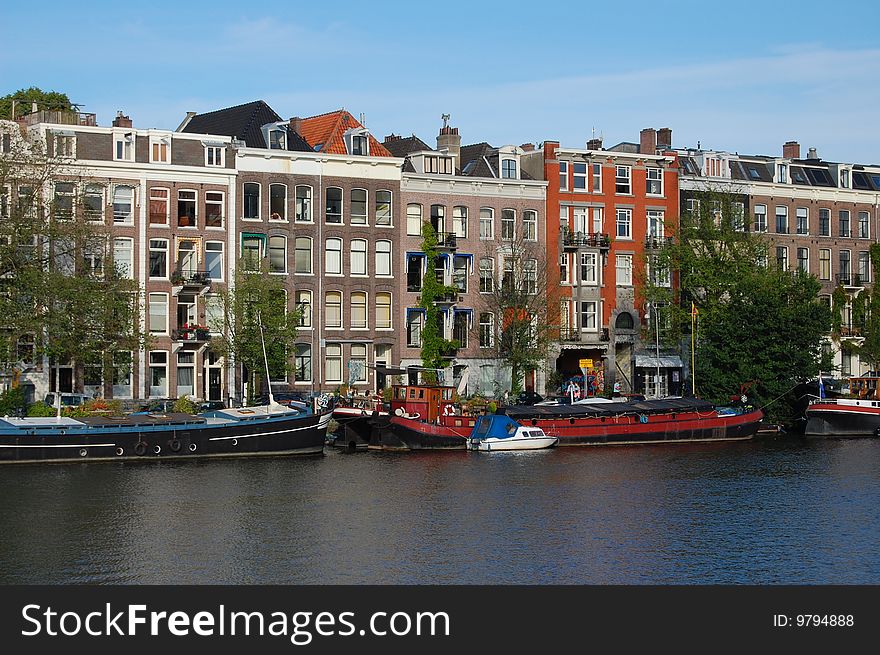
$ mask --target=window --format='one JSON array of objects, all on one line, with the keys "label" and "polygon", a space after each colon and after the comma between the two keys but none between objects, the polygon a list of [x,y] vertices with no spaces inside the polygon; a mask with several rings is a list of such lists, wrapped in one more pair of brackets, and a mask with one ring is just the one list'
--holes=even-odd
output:
[{"label": "window", "polygon": [[445,232],[445,205],[431,205],[430,214],[431,225],[437,233]]},{"label": "window", "polygon": [[354,383],[365,383],[367,380],[367,369],[366,365],[367,359],[367,346],[364,344],[351,344],[351,354],[349,362],[349,382]]},{"label": "window", "polygon": [[560,190],[568,190],[568,162],[562,161],[559,162]]},{"label": "window", "polygon": [[580,255],[580,265],[579,270],[581,283],[593,285],[597,284],[598,258],[597,253],[586,253],[582,252]]},{"label": "window", "polygon": [[260,219],[260,185],[256,183],[244,183],[243,208],[243,219]]},{"label": "window", "polygon": [[809,248],[798,247],[797,250],[797,270],[801,271],[805,273],[809,273]]},{"label": "window", "polygon": [[494,260],[490,258],[481,258],[479,265],[479,274],[480,278],[479,285],[479,289],[481,293],[492,293],[494,290]]},{"label": "window", "polygon": [[[134,220],[133,215],[133,210],[134,188],[129,186],[116,186],[114,189],[113,202],[113,216],[115,224],[133,224]],[[165,195],[165,206],[166,212],[163,218],[163,224],[167,224],[167,198],[168,190],[163,190],[155,189],[154,192],[164,191]],[[151,198],[151,224],[152,222],[152,196]]]},{"label": "window", "polygon": [[334,291],[326,292],[325,301],[325,322],[327,328],[342,328],[342,296],[341,292]]},{"label": "window", "polygon": [[631,194],[631,168],[628,166],[616,166],[615,183],[615,192],[618,194]]},{"label": "window", "polygon": [[269,272],[282,274],[287,272],[286,245],[286,238],[283,236],[270,236],[268,240],[269,266]]},{"label": "window", "polygon": [[103,277],[104,245],[100,240],[93,240],[85,244],[82,254],[83,260],[83,270],[87,275],[98,278]]},{"label": "window", "polygon": [[375,246],[375,276],[390,276],[392,273],[392,245],[391,241],[385,240],[378,240]]},{"label": "window", "polygon": [[481,208],[480,213],[480,220],[479,224],[480,228],[480,239],[494,239],[494,210],[490,208]]},{"label": "window", "polygon": [[830,228],[831,210],[826,208],[819,208],[819,236],[830,236],[831,232]]},{"label": "window", "polygon": [[206,241],[204,246],[205,250],[205,266],[208,279],[221,281],[223,278],[223,271],[224,267],[223,250],[224,246],[223,242],[217,241]]},{"label": "window", "polygon": [[312,222],[312,189],[308,186],[298,185],[295,189],[295,222]]},{"label": "window", "polygon": [[776,246],[776,262],[779,269],[784,271],[788,270],[788,248],[784,246]]},{"label": "window", "polygon": [[569,265],[570,261],[568,253],[562,253],[559,257],[559,262],[560,282],[564,284],[570,284],[569,271]]},{"label": "window", "polygon": [[468,213],[467,207],[461,206],[455,206],[452,213],[453,229],[455,236],[459,238],[466,238],[468,233],[467,227]]},{"label": "window", "polygon": [[57,220],[69,220],[73,218],[74,208],[74,184],[70,182],[58,182],[54,184],[53,217]]},{"label": "window", "polygon": [[169,163],[169,149],[168,137],[154,137],[150,136],[150,161],[153,163]]},{"label": "window", "polygon": [[664,237],[664,212],[659,210],[647,210],[647,218],[648,236],[651,237],[660,238]]},{"label": "window", "polygon": [[258,271],[260,267],[260,262],[263,257],[263,249],[265,242],[265,235],[243,234],[241,238],[241,253],[243,262],[244,270],[249,271]]},{"label": "window", "polygon": [[196,227],[196,192],[191,190],[178,190],[178,226],[183,227]]},{"label": "window", "polygon": [[507,256],[503,261],[503,269],[501,281],[501,290],[515,290],[515,259]]},{"label": "window", "polygon": [[787,184],[789,180],[788,179],[788,168],[786,164],[777,164],[777,177],[776,182],[782,184]]},{"label": "window", "polygon": [[[689,216],[694,220],[698,219],[700,214],[700,200],[693,198],[687,198],[685,202],[686,202],[686,208],[685,210],[688,216]],[[766,208],[762,204],[761,207],[764,207],[764,214],[766,214]]]},{"label": "window", "polygon": [[295,344],[294,378],[295,382],[311,382],[312,378],[312,372],[311,361],[312,357],[310,344]]},{"label": "window", "polygon": [[375,320],[377,329],[392,329],[392,315],[391,306],[392,298],[391,293],[385,292],[379,292],[375,294],[376,310],[376,315]]},{"label": "window", "polygon": [[392,226],[392,191],[380,190],[375,192],[375,206],[376,210],[375,225],[380,226]]},{"label": "window", "polygon": [[297,309],[300,314],[298,322],[298,327],[308,328],[312,328],[312,292],[309,290],[298,290],[296,293],[296,299]]},{"label": "window", "polygon": [[448,157],[426,156],[424,158],[424,173],[453,174],[452,158]]},{"label": "window", "polygon": [[407,254],[407,291],[420,291],[422,286],[422,276],[424,267],[425,257],[423,254]]},{"label": "window", "polygon": [[270,220],[275,221],[287,221],[287,186],[283,184],[269,184],[270,198]]},{"label": "window", "polygon": [[326,202],[325,219],[326,223],[341,224],[343,220],[342,215],[343,192],[341,188],[331,187],[326,190]]},{"label": "window", "polygon": [[848,169],[841,169],[839,177],[840,181],[840,188],[849,188],[850,184],[850,178]]},{"label": "window", "polygon": [[839,210],[839,237],[850,237],[850,214],[849,210]]},{"label": "window", "polygon": [[616,282],[618,286],[632,286],[632,264],[633,262],[632,255],[626,254],[628,255],[616,255]]},{"label": "window", "polygon": [[[149,221],[150,225],[168,225],[169,203],[169,190],[160,188],[151,188],[149,200]],[[114,223],[116,214],[116,191],[114,191]]]},{"label": "window", "polygon": [[367,294],[363,292],[352,292],[350,297],[351,315],[351,322],[350,327],[353,329],[365,329],[368,327],[367,318]]},{"label": "window", "polygon": [[150,386],[149,393],[150,397],[167,397],[168,393],[167,371],[168,353],[164,351],[151,351],[149,354],[150,373]]},{"label": "window", "polygon": [[168,241],[165,239],[150,239],[149,262],[149,278],[168,278]]},{"label": "window", "polygon": [[616,209],[616,237],[624,239],[631,239],[632,211],[631,209]]},{"label": "window", "polygon": [[504,240],[513,240],[515,237],[515,211],[511,209],[502,209],[501,214],[501,238]]},{"label": "window", "polygon": [[0,218],[9,218],[10,214],[10,188],[6,186],[2,186],[0,189]]},{"label": "window", "polygon": [[796,233],[800,235],[807,235],[809,232],[809,216],[807,208],[800,207],[796,209]]},{"label": "window", "polygon": [[[54,139],[54,155],[59,158],[75,158],[76,152],[76,138],[73,133],[65,134],[56,133]],[[8,153],[8,148],[6,150]]]},{"label": "window", "polygon": [[220,146],[205,146],[205,166],[221,167],[225,166],[225,148]]},{"label": "window", "polygon": [[352,149],[351,150],[351,154],[356,155],[369,155],[369,142],[366,135],[353,135],[351,138]]},{"label": "window", "polygon": [[452,339],[458,342],[459,348],[464,349],[468,347],[468,334],[470,325],[470,311],[458,311],[456,310],[453,315],[453,326]]},{"label": "window", "polygon": [[205,192],[205,223],[206,227],[223,228],[223,218],[224,196],[222,192],[210,192]]},{"label": "window", "polygon": [[412,310],[407,310],[407,347],[421,347],[421,337],[424,324],[424,311]]},{"label": "window", "polygon": [[481,312],[479,315],[479,348],[492,348],[494,345],[494,314],[486,312]]},{"label": "window", "polygon": [[468,289],[468,269],[470,261],[470,257],[467,256],[455,255],[453,259],[453,283],[461,293],[466,293]]},{"label": "window", "polygon": [[578,191],[587,191],[587,163],[573,163],[573,190]]},{"label": "window", "polygon": [[359,275],[363,276],[367,275],[367,240],[355,239],[351,241],[350,262],[350,275]]},{"label": "window", "polygon": [[312,239],[308,237],[296,237],[295,242],[295,251],[294,255],[295,261],[295,273],[300,274],[312,274]]},{"label": "window", "polygon": [[856,285],[861,286],[870,282],[870,254],[866,251],[861,251],[858,255],[858,270],[856,282]]},{"label": "window", "polygon": [[766,205],[760,204],[756,204],[754,208],[754,232],[767,232],[767,209]]},{"label": "window", "polygon": [[178,351],[177,376],[177,396],[192,396],[195,392],[195,370],[194,366],[195,362],[195,353],[192,351]]},{"label": "window", "polygon": [[523,270],[523,291],[528,294],[532,295],[537,294],[537,285],[538,265],[537,260],[532,259],[528,259],[524,261]]},{"label": "window", "polygon": [[602,164],[592,164],[593,189],[593,193],[601,193],[602,189]]},{"label": "window", "polygon": [[113,242],[113,258],[115,275],[120,278],[129,279],[134,279],[133,256],[133,240],[129,238],[115,238]]},{"label": "window", "polygon": [[189,277],[195,274],[198,268],[198,241],[193,239],[179,239],[177,258],[178,259],[177,268],[183,275]]},{"label": "window", "polygon": [[342,382],[342,348],[341,344],[327,344],[325,350],[325,376],[327,382]]},{"label": "window", "polygon": [[870,237],[869,222],[869,212],[862,211],[858,213],[858,234],[859,238],[866,239]]},{"label": "window", "polygon": [[416,236],[420,236],[422,231],[422,206],[419,204],[407,204],[407,235]]},{"label": "window", "polygon": [[580,327],[582,331],[597,331],[598,326],[597,317],[597,301],[584,301],[580,303],[581,311],[581,320]]},{"label": "window", "polygon": [[523,213],[523,239],[531,241],[537,241],[537,212],[533,210],[525,210]]},{"label": "window", "polygon": [[661,261],[659,256],[655,255],[651,255],[648,260],[647,264],[648,270],[648,277],[652,285],[660,287],[671,287],[671,280],[668,265],[664,265]]},{"label": "window", "polygon": [[735,202],[731,202],[731,226],[733,230],[741,232],[746,230],[745,219],[745,207],[743,202]]},{"label": "window", "polygon": [[516,160],[510,159],[502,159],[501,175],[502,179],[517,179],[517,173]]},{"label": "window", "polygon": [[851,266],[850,251],[846,250],[841,250],[839,253],[839,263],[840,265],[839,272],[840,270],[838,282],[845,285],[849,285],[851,281]]},{"label": "window", "polygon": [[646,195],[663,196],[663,169],[650,167],[646,169]]},{"label": "window", "polygon": [[325,272],[329,274],[342,275],[342,240],[338,238],[328,238],[325,242]]},{"label": "window", "polygon": [[819,249],[819,280],[831,280],[831,249]]},{"label": "window", "polygon": [[776,212],[776,233],[781,234],[788,234],[788,208],[783,206],[777,206],[775,210]]},{"label": "window", "polygon": [[133,133],[129,132],[130,133],[118,133],[114,134],[114,159],[118,161],[133,161],[134,147],[134,138]]},{"label": "window", "polygon": [[363,189],[351,189],[351,208],[350,223],[353,225],[367,225],[367,210],[368,202],[367,191]]},{"label": "window", "polygon": [[274,149],[287,150],[286,141],[286,132],[282,129],[272,129],[268,131],[269,139],[269,148]]},{"label": "window", "polygon": [[168,334],[168,295],[164,293],[149,293],[149,330],[151,334]]}]

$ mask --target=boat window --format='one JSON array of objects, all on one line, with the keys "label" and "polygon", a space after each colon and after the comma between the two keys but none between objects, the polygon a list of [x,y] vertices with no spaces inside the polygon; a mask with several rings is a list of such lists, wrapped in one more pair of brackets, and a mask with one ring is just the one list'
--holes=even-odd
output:
[{"label": "boat window", "polygon": [[415,399],[416,397],[416,389],[412,388],[411,390],[410,388],[410,398]]},{"label": "boat window", "polygon": [[419,398],[422,399],[424,398],[424,394],[425,390],[423,389],[419,389]]}]

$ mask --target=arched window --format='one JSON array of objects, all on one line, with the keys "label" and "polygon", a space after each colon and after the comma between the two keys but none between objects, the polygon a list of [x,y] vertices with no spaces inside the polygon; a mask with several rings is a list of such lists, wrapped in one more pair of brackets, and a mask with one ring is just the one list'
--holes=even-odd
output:
[{"label": "arched window", "polygon": [[632,315],[628,312],[621,312],[617,317],[615,323],[615,329],[630,330],[634,329],[634,321]]}]

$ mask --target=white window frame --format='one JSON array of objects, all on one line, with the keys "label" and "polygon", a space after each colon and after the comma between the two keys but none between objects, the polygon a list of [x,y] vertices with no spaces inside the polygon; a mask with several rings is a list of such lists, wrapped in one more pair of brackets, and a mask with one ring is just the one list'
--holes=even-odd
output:
[{"label": "white window frame", "polygon": [[[134,239],[127,237],[113,237],[113,262],[116,275],[124,279],[134,279]],[[127,261],[122,261],[118,255],[121,252],[127,252]],[[122,243],[127,244],[127,247],[120,249],[117,246]]]},{"label": "white window frame", "polygon": [[[374,272],[376,277],[391,277],[393,273],[392,240],[383,240],[375,241],[375,258],[374,262],[375,270]],[[380,251],[380,245],[384,248]],[[383,249],[387,246],[387,250]]]},{"label": "white window frame", "polygon": [[[353,188],[349,190],[349,201],[350,205],[349,214],[349,224],[355,226],[369,226],[369,193],[367,189],[363,188]],[[355,214],[354,210],[355,202],[355,194],[359,195],[363,193],[363,213]]]},{"label": "white window frame", "polygon": [[135,160],[136,136],[133,129],[125,131],[113,131],[113,161],[133,162]]},{"label": "white window frame", "polygon": [[559,176],[560,180],[559,189],[562,191],[568,191],[568,181],[569,169],[567,161],[559,161]]},{"label": "white window frame", "polygon": [[[276,275],[288,275],[287,238],[283,235],[272,234],[268,236],[266,242],[266,246],[268,258],[269,273]],[[282,254],[282,270],[273,270],[272,257],[273,250],[278,250],[277,244],[280,242],[282,244],[281,248]],[[273,242],[276,244],[273,248]]]},{"label": "white window frame", "polygon": [[594,300],[589,300],[585,301],[580,301],[579,314],[580,332],[598,332],[599,319],[598,321],[599,302]]},{"label": "white window frame", "polygon": [[[147,273],[148,279],[159,280],[165,280],[169,279],[170,271],[172,264],[170,260],[170,255],[169,240],[162,238],[150,238],[148,242],[147,262],[148,268]],[[153,244],[155,242],[164,244],[165,260],[165,275],[155,276],[151,276],[150,264],[151,254],[154,250],[160,253],[163,249],[158,246],[154,249]]]},{"label": "white window frame", "polygon": [[[343,292],[335,290],[330,290],[325,292],[324,313],[325,325],[325,329],[342,329],[344,324],[343,317]],[[338,308],[338,321],[331,322],[330,308]],[[331,296],[335,300],[331,303]],[[338,303],[334,302],[338,297]]]},{"label": "white window frame", "polygon": [[[313,239],[309,237],[296,236],[294,243],[294,275],[313,275]],[[300,253],[304,253],[305,249],[297,247],[301,240],[307,241],[308,245],[308,271],[300,271]]]},{"label": "white window frame", "polygon": [[226,149],[224,146],[208,145],[204,145],[205,165],[207,167],[225,167],[225,153]]},{"label": "white window frame", "polygon": [[[341,276],[343,273],[342,254],[344,245],[342,239],[338,237],[328,237],[325,241],[324,271],[326,275]],[[335,246],[338,242],[338,248],[335,247],[331,248],[331,244]]]},{"label": "white window frame", "polygon": [[633,286],[633,254],[616,254],[616,286]]},{"label": "white window frame", "polygon": [[312,329],[313,313],[312,291],[308,289],[300,289],[296,291],[296,303],[297,309],[301,311],[298,327],[305,329]]},{"label": "white window frame", "polygon": [[[216,281],[223,281],[225,277],[225,245],[223,241],[215,240],[209,240],[204,242],[204,263],[205,269],[208,274],[210,279]],[[214,277],[211,273],[211,269],[208,264],[209,259],[215,258],[219,252],[219,277]]]},{"label": "white window frame", "polygon": [[[394,223],[393,216],[393,191],[386,189],[377,189],[374,194],[375,199],[374,206],[375,215],[374,216],[374,225],[377,227],[393,227]],[[387,206],[387,219],[384,214],[380,215],[379,208],[386,203],[380,200],[381,194],[387,194],[388,199]]]},{"label": "white window frame", "polygon": [[468,234],[468,210],[467,206],[458,205],[453,206],[452,215],[453,230],[456,237],[459,238],[467,238]]},{"label": "white window frame", "polygon": [[[352,330],[365,330],[369,329],[368,302],[368,293],[364,291],[359,290],[350,292],[349,296],[350,314],[350,323],[349,328]],[[362,298],[363,302],[359,302]]]},{"label": "white window frame", "polygon": [[[272,182],[268,184],[269,192],[269,222],[288,222],[288,185],[283,183],[276,182]],[[282,211],[281,213],[273,211],[273,189],[277,189],[279,188],[283,189],[283,202],[281,207]]]},{"label": "white window frame", "polygon": [[516,210],[509,208],[505,208],[501,210],[501,240],[511,241],[516,239]]},{"label": "white window frame", "polygon": [[[262,184],[258,182],[247,181],[242,183],[242,221],[262,221]],[[248,186],[255,186],[257,190],[256,216],[247,216],[247,206],[246,202],[248,197],[246,191]]]},{"label": "white window frame", "polygon": [[[295,222],[300,223],[314,223],[313,202],[313,188],[309,185],[295,185]],[[300,197],[299,189],[306,189],[308,192],[307,196]]]},{"label": "white window frame", "polygon": [[[617,239],[624,240],[632,240],[632,216],[633,210],[628,208],[616,208],[616,213],[615,234]],[[624,233],[621,234],[621,227],[625,227]]]},{"label": "white window frame", "polygon": [[[223,191],[209,190],[204,190],[205,206],[205,215],[204,219],[205,229],[212,229],[216,230],[225,228],[225,204],[226,196]],[[208,225],[209,216],[208,206],[219,208],[219,213],[220,225]]]},{"label": "white window frame", "polygon": [[[150,334],[157,335],[169,335],[169,294],[160,292],[149,292],[148,299],[147,322],[148,320],[147,330]],[[154,307],[159,308],[164,306],[164,320],[160,320],[160,325],[154,328],[154,315],[161,318],[162,314],[153,312]]]},{"label": "white window frame", "polygon": [[[494,239],[494,217],[495,213],[493,208],[487,207],[480,207],[480,219],[479,223],[480,229],[480,240],[490,240]],[[488,230],[484,229],[488,226]]]},{"label": "white window frame", "polygon": [[[165,187],[150,187],[149,192],[147,219],[150,227],[168,226],[170,218],[170,189]],[[164,221],[160,223],[151,222],[154,215],[151,210],[151,206],[153,202],[163,202],[165,206]],[[154,192],[165,193],[164,197],[155,194]]]},{"label": "white window frame", "polygon": [[[325,381],[328,383],[341,383],[343,380],[343,374],[342,344],[338,343],[328,343],[325,347],[324,367],[325,369]],[[333,366],[338,362],[338,374],[337,376]]]},{"label": "white window frame", "polygon": [[423,219],[423,208],[421,204],[417,203],[409,203],[407,206],[406,221],[407,219],[407,229],[406,234],[409,236],[421,236]]},{"label": "white window frame", "polygon": [[368,276],[368,240],[359,238],[350,240],[350,260],[349,264],[350,276],[355,277],[364,277]]},{"label": "white window frame", "polygon": [[[136,190],[134,186],[129,184],[118,184],[113,187],[112,205],[113,209],[113,224],[118,225],[134,225],[134,208],[136,205]],[[128,212],[122,220],[118,220],[116,206],[117,192],[122,189],[128,189],[130,193],[130,207]],[[166,209],[170,204],[170,197]],[[166,220],[167,222],[167,213]]]},{"label": "white window frame", "polygon": [[[149,158],[150,163],[154,163],[169,164],[171,160],[171,137],[167,135],[149,135]],[[157,158],[157,148],[160,156]]]},{"label": "white window frame", "polygon": [[[578,193],[588,193],[589,191],[588,179],[590,172],[590,167],[588,163],[584,162],[572,162],[572,191]],[[579,173],[578,169],[583,166],[583,171]]]},{"label": "white window frame", "polygon": [[[627,165],[616,165],[615,170],[615,195],[633,195],[632,182],[632,167]],[[620,190],[618,189],[623,186],[627,187],[625,191]]]},{"label": "white window frame", "polygon": [[[657,197],[662,197],[664,189],[663,180],[663,169],[658,167],[646,167],[646,195]],[[654,185],[651,183],[657,183],[659,190],[655,192],[650,190]]]},{"label": "white window frame", "polygon": [[[375,328],[378,330],[393,330],[393,294],[390,292],[383,291],[375,293],[375,305],[376,309],[375,318]],[[383,301],[387,299],[387,303]]]},{"label": "white window frame", "polygon": [[527,241],[538,241],[538,211],[529,209],[522,212],[523,219],[523,238]]}]

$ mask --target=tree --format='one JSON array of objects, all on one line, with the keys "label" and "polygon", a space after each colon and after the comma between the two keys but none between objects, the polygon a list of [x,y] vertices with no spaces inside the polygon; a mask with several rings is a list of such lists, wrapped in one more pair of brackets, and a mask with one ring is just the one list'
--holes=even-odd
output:
[{"label": "tree", "polygon": [[[233,289],[223,289],[219,294],[219,311],[217,319],[207,327],[220,334],[211,339],[209,347],[214,353],[244,367],[243,377],[248,380],[251,400],[256,397],[257,379],[264,383],[265,361],[268,360],[269,375],[276,379],[283,377],[291,370],[291,356],[295,347],[298,326],[302,313],[300,309],[288,310],[285,284],[281,278],[269,274],[267,264],[244,260],[239,261],[235,274],[235,284]],[[266,360],[263,355],[263,339],[266,347]]]},{"label": "tree", "polygon": [[[863,290],[853,301],[853,324],[858,327],[863,340],[856,350],[862,360],[872,370],[880,370],[880,289],[878,289],[877,282],[880,278],[880,244],[874,244],[870,245],[870,259],[875,281],[873,288]],[[840,315],[839,306],[835,306],[835,319],[839,328],[839,319]]]},{"label": "tree", "polygon": [[[522,377],[529,371],[546,367],[550,346],[558,341],[559,327],[558,321],[559,293],[558,276],[554,277],[548,264],[545,251],[538,242],[525,239],[523,234],[518,234],[516,238],[504,241],[500,247],[488,245],[480,260],[492,262],[492,270],[480,268],[481,309],[494,316],[495,332],[493,336],[492,351],[511,372],[511,393],[515,396],[522,391]],[[500,256],[501,265],[496,275],[495,270]]]},{"label": "tree", "polygon": [[828,306],[818,300],[821,283],[814,277],[767,261],[767,241],[762,235],[748,231],[744,219],[742,197],[732,193],[708,190],[696,193],[694,209],[682,215],[676,241],[660,249],[653,263],[658,268],[666,267],[679,279],[679,285],[666,288],[647,283],[645,297],[652,302],[667,302],[670,308],[672,341],[690,332],[692,306],[697,310],[696,368],[694,372],[698,394],[716,402],[726,402],[746,385],[759,407],[769,404],[768,413],[779,421],[792,418],[794,399],[786,395],[798,382],[814,377],[828,361],[823,359],[822,342],[832,326]]},{"label": "tree", "polygon": [[112,259],[108,227],[91,213],[95,207],[84,201],[81,192],[84,188],[81,172],[63,158],[47,156],[44,144],[38,140],[25,140],[16,123],[0,122],[0,129],[10,137],[10,147],[0,154],[0,300],[2,327],[0,331],[0,354],[7,374],[15,376],[14,370],[20,371],[24,362],[45,355],[55,362],[72,362],[79,381],[85,364],[102,365],[105,380],[111,377],[110,370],[114,352],[138,350],[146,343],[138,324],[140,297],[136,283],[116,270]]},{"label": "tree", "polygon": [[[0,98],[0,119],[8,120],[28,114],[32,112],[33,103],[37,104],[38,109],[59,110],[69,110],[73,108],[67,94],[54,91],[44,91],[36,86],[25,89],[21,89]],[[15,116],[13,116],[13,101],[15,105]]]}]

